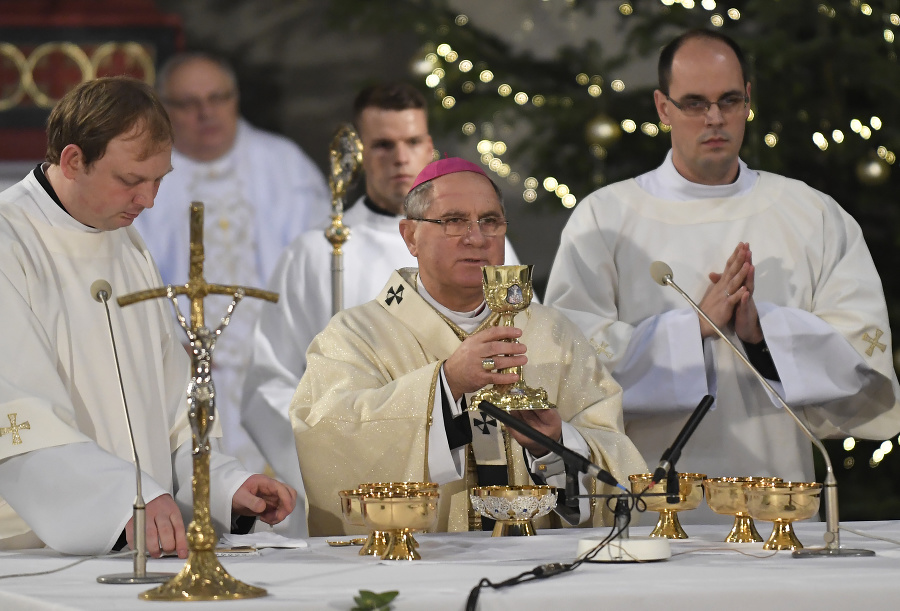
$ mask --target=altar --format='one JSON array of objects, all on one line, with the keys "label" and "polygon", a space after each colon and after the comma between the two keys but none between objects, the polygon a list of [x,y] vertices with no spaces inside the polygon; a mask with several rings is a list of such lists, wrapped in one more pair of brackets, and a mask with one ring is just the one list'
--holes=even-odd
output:
[{"label": "altar", "polygon": [[[608,535],[610,528],[543,530],[535,537],[490,537],[488,533],[416,534],[422,561],[389,561],[358,555],[359,547],[330,547],[325,538],[310,538],[302,549],[262,549],[255,553],[220,558],[223,565],[236,579],[268,589],[267,597],[240,601],[160,603],[140,601],[137,596],[149,586],[105,585],[95,582],[98,575],[130,571],[131,557],[90,559],[64,571],[43,575],[0,578],[0,609],[49,610],[88,609],[96,611],[169,607],[191,609],[315,609],[330,610],[351,609],[360,590],[399,591],[391,610],[462,611],[470,591],[483,577],[498,583],[547,562],[572,562],[579,538]],[[636,564],[584,564],[575,571],[499,590],[483,589],[479,599],[479,610],[620,609],[660,608],[669,611],[713,609],[732,611],[769,609],[892,609],[900,602],[900,521],[846,523],[841,530],[842,546],[874,550],[877,556],[865,558],[792,558],[790,551],[768,552],[759,544],[725,544],[726,526],[686,525],[690,539],[671,542],[672,557],[665,561]],[[48,550],[0,553],[0,576],[51,570],[79,560]],[[802,522],[794,525],[799,538],[808,547],[821,546],[824,526],[821,522]],[[148,570],[178,572],[185,561],[168,558],[148,561]],[[647,535],[649,526],[631,528],[632,536]],[[850,532],[847,528],[884,539],[866,538]],[[759,522],[759,532],[768,534],[769,523]]]}]

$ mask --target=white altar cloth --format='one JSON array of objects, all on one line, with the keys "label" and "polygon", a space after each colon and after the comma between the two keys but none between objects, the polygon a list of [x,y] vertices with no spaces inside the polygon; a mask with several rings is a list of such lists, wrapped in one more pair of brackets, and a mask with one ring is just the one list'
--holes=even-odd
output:
[{"label": "white altar cloth", "polygon": [[[669,611],[788,609],[891,609],[900,606],[900,545],[866,538],[841,530],[842,546],[876,550],[873,558],[792,558],[790,552],[764,552],[761,544],[721,544],[729,528],[721,526],[685,525],[691,539],[672,542],[672,559],[644,564],[586,564],[569,573],[500,590],[482,589],[479,610],[549,611],[554,608],[577,609],[665,609]],[[311,538],[306,549],[262,549],[255,555],[222,557],[222,564],[236,579],[268,589],[268,597],[250,600],[177,603],[191,609],[319,609],[332,611],[354,607],[353,598],[362,588],[378,592],[400,590],[392,610],[463,610],[470,590],[484,576],[497,583],[546,562],[572,562],[579,538],[606,535],[610,529],[540,531],[537,537],[491,538],[488,533],[417,534],[422,561],[388,561],[358,555],[359,547],[328,547],[325,538]],[[151,586],[98,584],[97,575],[132,571],[132,560],[127,557],[92,559],[61,572],[48,575],[0,579],[0,609],[51,610],[89,609],[93,611],[160,608],[167,603],[141,601],[136,597]],[[53,569],[78,559],[46,550],[0,553],[0,575]],[[900,521],[847,523],[844,527],[900,541]],[[824,525],[820,521],[795,524],[799,539],[808,547],[821,547]],[[148,561],[148,571],[180,571],[185,561],[171,558]],[[631,528],[632,536],[647,535],[650,526]],[[770,523],[758,522],[757,527],[764,537],[770,532]],[[764,557],[750,557],[733,550]]]}]

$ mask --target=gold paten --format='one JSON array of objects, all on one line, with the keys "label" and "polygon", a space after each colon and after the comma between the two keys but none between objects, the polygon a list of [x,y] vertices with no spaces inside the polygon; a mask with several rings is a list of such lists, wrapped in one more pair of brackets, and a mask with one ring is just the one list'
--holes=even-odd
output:
[{"label": "gold paten", "polygon": [[532,520],[545,515],[555,507],[557,502],[556,488],[544,485],[524,485],[522,486],[486,486],[473,488],[470,497],[472,504],[483,516],[494,519],[496,522],[491,537],[508,536],[530,536],[537,535]]},{"label": "gold paten", "polygon": [[[210,519],[210,447],[206,440],[215,418],[213,396],[208,390],[211,386],[211,350],[193,350],[192,361],[192,372],[203,371],[206,377],[203,384],[192,383],[189,399],[189,417],[191,422],[193,451],[193,519],[188,528],[189,555],[185,565],[175,577],[158,587],[140,594],[140,599],[173,601],[242,599],[266,596],[266,590],[245,584],[231,577],[221,565],[215,553],[215,547],[218,539]],[[204,324],[204,298],[209,294],[243,295],[265,299],[274,302],[278,299],[277,293],[258,289],[207,283],[203,276],[204,251],[203,244],[203,203],[192,202],[190,210],[190,263],[189,282],[182,286],[151,289],[122,296],[117,299],[120,308],[147,299],[165,297],[170,294],[185,294],[191,298],[191,333],[198,337],[207,337],[210,333]]]},{"label": "gold paten", "polygon": [[412,537],[412,531],[424,531],[434,526],[438,517],[439,491],[423,489],[407,488],[366,492],[361,498],[363,520],[369,528],[388,533],[387,546],[381,556],[384,560],[418,560],[422,557],[416,550],[418,544]]},{"label": "gold paten", "polygon": [[749,514],[756,519],[774,522],[773,531],[762,548],[768,550],[795,550],[803,548],[792,527],[792,522],[809,519],[817,513],[819,507],[822,484],[815,482],[809,483],[787,482],[774,482],[750,485],[744,488]]},{"label": "gold paten", "polygon": [[[671,539],[687,539],[688,535],[681,526],[677,513],[681,511],[696,509],[700,504],[703,498],[703,488],[702,483],[706,476],[702,474],[690,473],[679,473],[679,498],[677,503],[669,504],[665,496],[646,496],[642,497],[646,504],[648,510],[660,512],[658,521],[650,536]],[[644,491],[649,485],[652,479],[652,474],[647,473],[629,475],[633,494],[638,494]],[[653,492],[665,492],[665,481],[654,486]]]},{"label": "gold paten", "polygon": [[781,478],[749,477],[720,477],[704,479],[703,485],[706,496],[707,503],[711,510],[719,514],[736,516],[732,529],[724,541],[730,543],[751,543],[764,541],[756,529],[752,518],[748,513],[744,486],[762,483],[782,482]]},{"label": "gold paten", "polygon": [[332,195],[332,222],[325,232],[325,236],[332,247],[332,315],[343,309],[343,258],[342,246],[350,237],[350,228],[344,225],[342,220],[346,195],[356,178],[362,165],[363,146],[358,135],[351,125],[343,124],[336,130],[329,149],[330,166],[329,185]]},{"label": "gold paten", "polygon": [[[498,326],[512,327],[516,314],[527,309],[533,297],[532,273],[534,265],[511,265],[507,266],[482,266],[483,278],[483,288],[486,301],[492,312],[499,314]],[[487,401],[506,411],[547,409],[556,407],[548,400],[547,392],[543,388],[532,389],[524,382],[521,366],[501,369],[499,373],[516,373],[520,377],[516,383],[507,385],[497,385],[479,390],[473,397],[469,409],[476,410],[481,401]],[[516,339],[506,340],[511,343],[519,343]]]}]

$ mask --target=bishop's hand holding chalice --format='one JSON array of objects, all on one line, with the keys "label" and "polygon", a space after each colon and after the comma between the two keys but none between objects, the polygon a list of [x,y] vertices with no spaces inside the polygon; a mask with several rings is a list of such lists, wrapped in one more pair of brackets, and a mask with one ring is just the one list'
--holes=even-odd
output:
[{"label": "bishop's hand holding chalice", "polygon": [[[548,512],[556,503],[556,493],[553,488],[545,486],[490,486],[472,489],[472,505],[484,516],[497,520],[493,536],[524,535],[535,535],[531,520]],[[506,265],[502,266],[486,266],[482,268],[485,301],[493,313],[499,314],[498,326],[513,327],[516,314],[525,311],[533,298],[532,265]],[[532,426],[546,420],[548,416],[541,413],[556,408],[548,399],[547,392],[541,388],[531,388],[524,382],[522,365],[499,370],[503,373],[516,373],[519,379],[513,384],[495,385],[481,389],[473,395],[470,406],[472,410],[478,409],[482,401],[486,401],[517,416]],[[494,358],[483,359],[482,365],[485,370],[495,369]],[[543,448],[530,448],[535,455],[545,454],[547,450]],[[518,343],[517,339],[508,339],[508,343]],[[558,418],[555,412],[550,418]]]}]

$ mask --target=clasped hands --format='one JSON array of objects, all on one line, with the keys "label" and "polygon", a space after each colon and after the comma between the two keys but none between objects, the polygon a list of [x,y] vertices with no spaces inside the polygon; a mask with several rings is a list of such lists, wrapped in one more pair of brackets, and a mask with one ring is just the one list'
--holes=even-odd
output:
[{"label": "clasped hands", "polygon": [[[232,497],[232,511],[238,515],[249,516],[256,516],[267,524],[277,524],[286,518],[294,509],[297,493],[292,487],[263,475],[255,474],[248,477]],[[179,508],[170,494],[164,494],[146,503],[146,519],[147,549],[151,557],[158,558],[163,554],[176,553],[179,558],[186,558],[188,551],[184,522]],[[129,548],[134,549],[133,517],[126,525],[126,537]]]},{"label": "clasped hands", "polygon": [[[709,276],[710,284],[699,305],[700,309],[719,327],[732,327],[740,339],[745,343],[756,344],[764,340],[757,310],[753,299],[755,270],[752,259],[749,243],[740,242],[727,261],[723,273],[711,272]],[[701,337],[706,338],[715,335],[714,329],[700,316]]]},{"label": "clasped hands", "polygon": [[[522,333],[520,328],[496,326],[484,329],[466,338],[463,342],[444,364],[444,374],[455,401],[459,400],[463,394],[474,392],[489,385],[512,385],[520,379],[517,373],[502,373],[501,370],[525,365],[528,361],[526,344],[509,341],[521,337]],[[531,411],[511,411],[511,415],[523,421],[553,440],[560,440],[562,432],[561,418],[555,409]],[[547,449],[512,429],[507,429],[511,437],[537,458],[547,454]],[[494,367],[487,369],[484,363],[492,359]]]}]

